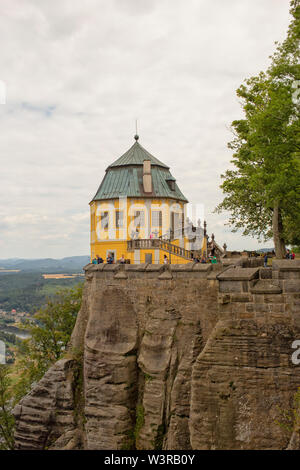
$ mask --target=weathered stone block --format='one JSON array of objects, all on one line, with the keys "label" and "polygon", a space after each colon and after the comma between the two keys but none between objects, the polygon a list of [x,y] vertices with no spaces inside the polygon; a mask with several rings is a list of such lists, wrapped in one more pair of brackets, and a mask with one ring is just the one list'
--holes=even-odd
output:
[{"label": "weathered stone block", "polygon": [[173,276],[171,272],[167,270],[163,272],[158,276],[159,281],[160,280],[172,280],[173,278]]},{"label": "weathered stone block", "polygon": [[230,294],[225,294],[223,295],[219,295],[218,298],[218,303],[221,304],[226,304],[230,303],[231,299]]},{"label": "weathered stone block", "polygon": [[259,277],[259,268],[246,268],[236,267],[232,267],[219,274],[217,278],[221,281],[249,281],[253,279],[255,279]]},{"label": "weathered stone block", "polygon": [[272,268],[261,268],[260,271],[259,275],[260,279],[272,279]]},{"label": "weathered stone block", "polygon": [[244,303],[232,303],[232,312],[235,313],[245,313],[246,311],[246,304]]},{"label": "weathered stone block", "polygon": [[[125,271],[132,272],[132,271],[137,272],[143,272],[148,268],[149,264],[147,263],[142,263],[140,264],[126,264],[124,265]],[[157,266],[155,265],[149,265],[152,266]],[[161,266],[160,264],[159,266]]]},{"label": "weathered stone block", "polygon": [[95,265],[93,264],[87,265],[86,269],[85,270],[86,273],[92,272],[96,272],[103,271],[106,265],[107,264],[102,263],[100,264]]},{"label": "weathered stone block", "polygon": [[275,281],[266,279],[268,280],[258,280],[257,282],[253,283],[252,287],[250,289],[251,292],[255,294],[263,294],[261,293],[270,294],[280,294],[282,291],[281,287],[277,284],[275,284]]},{"label": "weathered stone block", "polygon": [[280,305],[280,303],[276,304],[278,303],[272,304],[274,303],[270,304],[270,311],[273,312],[280,313],[284,313],[286,311],[285,306],[286,308],[285,304],[281,303]]},{"label": "weathered stone block", "polygon": [[300,261],[299,259],[291,260],[279,260],[273,259],[272,265],[272,269],[275,271],[279,270],[282,271],[300,271]]},{"label": "weathered stone block", "polygon": [[235,281],[229,280],[223,281],[223,280],[219,282],[219,286],[220,292],[229,293],[233,292],[231,293],[243,292],[243,285],[242,281]]},{"label": "weathered stone block", "polygon": [[265,294],[264,297],[264,301],[267,303],[283,303],[284,301],[284,296],[281,294]]},{"label": "weathered stone block", "polygon": [[159,264],[148,264],[146,268],[146,272],[155,272],[159,273],[159,272],[163,271],[164,267],[163,265]]},{"label": "weathered stone block", "polygon": [[221,258],[221,264],[222,264],[224,268],[231,266],[241,266],[242,264],[242,258]]},{"label": "weathered stone block", "polygon": [[185,264],[171,264],[168,266],[171,271],[182,272],[186,272],[193,271],[194,263],[189,263]]},{"label": "weathered stone block", "polygon": [[287,280],[283,281],[283,292],[290,293],[300,293],[300,280]]},{"label": "weathered stone block", "polygon": [[268,304],[262,303],[264,304],[255,303],[254,306],[255,311],[258,312],[270,312],[271,308],[270,304]]},{"label": "weathered stone block", "polygon": [[193,271],[198,272],[202,272],[207,273],[211,271],[212,271],[213,267],[214,266],[210,264],[206,264],[196,263],[193,266]]},{"label": "weathered stone block", "polygon": [[251,294],[247,293],[242,293],[238,294],[238,293],[236,294],[232,294],[231,297],[231,301],[234,302],[251,302],[253,297]]},{"label": "weathered stone block", "polygon": [[260,294],[255,294],[253,295],[253,299],[254,303],[264,303],[264,294],[262,293]]}]

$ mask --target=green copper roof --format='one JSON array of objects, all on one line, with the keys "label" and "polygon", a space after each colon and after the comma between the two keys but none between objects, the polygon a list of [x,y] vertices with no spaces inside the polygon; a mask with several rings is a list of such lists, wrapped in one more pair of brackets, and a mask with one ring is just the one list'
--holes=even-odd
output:
[{"label": "green copper roof", "polygon": [[[167,181],[170,180],[176,181],[171,174],[168,166],[164,164],[154,157],[137,142],[128,150],[128,151],[107,168],[106,173],[93,200],[101,200],[118,198],[123,196],[134,198],[144,197],[157,198],[170,198],[183,201],[188,202],[175,182],[173,191]],[[151,160],[152,189],[152,193],[145,193],[143,187],[143,160]]]},{"label": "green copper roof", "polygon": [[161,162],[153,156],[136,141],[132,147],[125,153],[109,166],[109,167],[133,165],[138,165],[143,164],[143,160],[150,160],[151,164],[158,165],[165,168],[170,168]]}]

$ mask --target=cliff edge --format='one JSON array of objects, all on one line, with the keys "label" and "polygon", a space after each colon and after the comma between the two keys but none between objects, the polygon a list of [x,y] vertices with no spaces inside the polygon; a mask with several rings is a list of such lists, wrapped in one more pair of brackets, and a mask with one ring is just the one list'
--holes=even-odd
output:
[{"label": "cliff edge", "polygon": [[300,338],[300,262],[295,260],[274,261],[272,268],[229,266],[228,267],[194,264],[164,266],[147,264],[135,265],[87,265],[82,307],[65,357],[56,363],[20,402],[14,410],[16,420],[15,449],[272,449],[300,448],[299,427],[292,432],[279,425],[286,411],[292,410],[294,396],[300,384],[300,366],[292,362],[292,342]]}]

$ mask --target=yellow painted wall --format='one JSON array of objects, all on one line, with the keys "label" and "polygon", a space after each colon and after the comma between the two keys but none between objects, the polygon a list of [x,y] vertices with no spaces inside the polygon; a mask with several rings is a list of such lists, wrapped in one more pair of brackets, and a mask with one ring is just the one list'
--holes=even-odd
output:
[{"label": "yellow painted wall", "polygon": [[[135,263],[134,262],[134,251],[127,251],[127,242],[112,242],[108,243],[97,243],[92,246],[91,260],[98,255],[106,261],[107,251],[115,251],[116,255],[116,260],[120,259],[123,254],[126,259],[129,259],[131,264]],[[159,263],[163,265],[164,259],[164,255],[166,255],[168,259],[170,264],[184,264],[190,262],[190,260],[171,254],[161,249],[159,251]],[[152,263],[154,264],[156,260],[155,257],[155,250],[145,249],[138,250],[140,257],[140,263],[145,263],[146,255],[152,253]]]},{"label": "yellow painted wall", "polygon": [[[91,223],[91,259],[98,255],[106,260],[107,254],[107,250],[116,250],[116,259],[118,259],[123,255],[133,263],[134,261],[134,252],[127,252],[127,240],[131,239],[131,232],[135,231],[134,216],[134,212],[139,210],[144,211],[144,226],[139,227],[139,239],[149,238],[151,231],[158,230],[158,237],[165,233],[170,226],[170,213],[172,209],[175,212],[185,212],[185,208],[183,203],[168,199],[161,200],[157,199],[129,199],[121,199],[94,201],[90,205]],[[153,227],[152,210],[162,210],[162,227]],[[115,216],[116,210],[123,210],[123,228],[116,227],[116,220]],[[109,212],[109,228],[105,229],[101,226],[101,216],[105,212]],[[145,262],[145,254],[152,252],[152,262],[155,263],[155,254],[154,250],[140,250],[140,263]],[[171,264],[188,262],[188,260],[171,254]],[[160,263],[163,263],[164,254],[170,255],[161,249],[160,251]],[[179,240],[173,240],[172,243],[179,246]],[[147,214],[146,207],[150,208],[147,221]],[[185,240],[184,246],[188,245]]]}]

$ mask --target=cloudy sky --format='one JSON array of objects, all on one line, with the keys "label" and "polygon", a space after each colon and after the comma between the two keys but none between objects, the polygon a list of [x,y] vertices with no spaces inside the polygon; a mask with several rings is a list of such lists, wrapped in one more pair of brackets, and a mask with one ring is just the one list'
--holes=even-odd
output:
[{"label": "cloudy sky", "polygon": [[217,215],[211,213],[221,199],[220,174],[228,168],[231,156],[226,144],[231,138],[230,123],[242,115],[235,91],[245,78],[255,74],[268,66],[270,54],[274,51],[274,41],[284,39],[289,21],[289,0],[84,0],[0,0],[1,84],[6,84],[6,104],[0,104],[0,258],[17,257],[62,257],[89,253],[89,203],[103,177],[105,168],[132,145],[136,117],[139,121],[140,143],[155,156],[170,166],[183,193],[193,204],[204,204],[209,232],[214,232],[221,245],[225,241],[230,249],[254,248],[259,246],[256,240],[232,233],[225,226],[227,214]]}]

